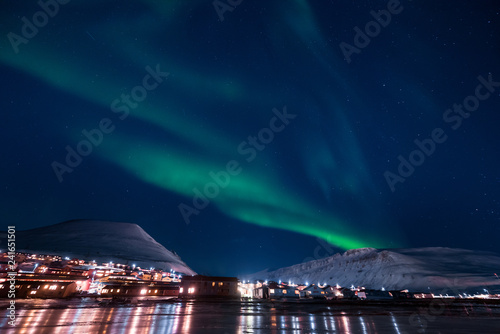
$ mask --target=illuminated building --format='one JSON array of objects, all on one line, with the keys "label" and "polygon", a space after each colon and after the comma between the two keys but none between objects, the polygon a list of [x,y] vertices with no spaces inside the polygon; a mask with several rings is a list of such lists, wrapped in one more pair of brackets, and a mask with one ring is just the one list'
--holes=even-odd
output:
[{"label": "illuminated building", "polygon": [[235,277],[216,277],[198,275],[194,276],[184,276],[182,279],[179,293],[179,297],[184,298],[213,297],[236,298],[240,298],[240,292],[238,289],[238,279]]}]

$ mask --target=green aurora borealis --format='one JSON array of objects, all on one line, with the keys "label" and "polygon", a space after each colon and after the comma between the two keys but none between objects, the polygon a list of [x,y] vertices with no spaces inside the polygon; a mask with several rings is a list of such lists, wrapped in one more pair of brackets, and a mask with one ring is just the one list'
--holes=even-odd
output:
[{"label": "green aurora borealis", "polygon": [[[14,221],[34,221],[30,227],[76,218],[92,218],[135,222],[183,252],[183,238],[202,244],[210,225],[221,235],[208,243],[215,249],[227,238],[232,245],[256,243],[247,252],[267,252],[275,246],[283,257],[295,247],[284,240],[294,233],[305,236],[304,246],[296,246],[294,260],[310,256],[316,236],[341,249],[368,247],[385,248],[411,246],[424,239],[423,234],[446,233],[449,229],[432,230],[445,219],[435,208],[451,212],[458,206],[457,217],[465,217],[474,205],[458,195],[457,185],[440,174],[444,163],[454,164],[462,146],[474,153],[479,151],[455,141],[426,163],[392,195],[382,175],[387,168],[394,168],[397,156],[413,150],[412,141],[440,125],[442,110],[469,91],[476,75],[492,69],[475,62],[470,75],[456,72],[457,65],[435,56],[426,64],[431,54],[454,54],[426,39],[431,32],[412,35],[415,28],[426,29],[426,23],[406,22],[416,10],[422,16],[425,10],[404,2],[405,10],[348,65],[337,45],[352,38],[352,28],[368,20],[370,9],[379,5],[340,5],[348,15],[328,4],[324,8],[308,0],[259,4],[243,2],[220,23],[210,2],[142,0],[125,4],[115,1],[69,2],[15,54],[7,37],[0,40],[0,64],[26,92],[6,91],[5,106],[15,108],[6,124],[27,134],[16,145],[5,148],[20,158],[11,161],[4,197],[7,204],[0,213]],[[113,130],[59,182],[51,164],[55,161],[65,164],[66,147],[75,148],[85,138],[81,131],[98,128],[101,119],[110,118]],[[225,170],[228,161],[237,161],[241,169],[206,207],[193,215],[187,227],[178,206],[182,203],[193,207],[194,189],[201,190],[213,180],[209,174]],[[285,109],[296,116],[249,162],[237,147],[268,126],[274,109]],[[148,66],[169,73],[135,108],[127,107],[126,118],[110,106],[143,82]],[[11,3],[1,15],[3,36],[12,31],[20,35],[22,16],[31,17],[39,8],[35,2],[23,5]],[[34,209],[15,213],[7,208],[24,195]],[[444,82],[466,82],[457,90]],[[444,70],[443,79],[435,78],[434,73]],[[28,173],[34,165],[40,176]],[[431,237],[429,244],[442,239]],[[220,272],[228,271],[228,261]],[[456,175],[469,175],[460,169]],[[414,50],[409,57],[403,50]],[[492,190],[477,191],[492,194]]]},{"label": "green aurora borealis", "polygon": [[[215,104],[219,101],[229,101],[235,104],[243,104],[251,101],[253,96],[263,94],[245,89],[238,78],[199,73],[153,50],[150,57],[140,56],[141,60],[134,54],[140,44],[140,49],[149,48],[145,41],[132,48],[124,38],[118,56],[133,62],[154,67],[154,58],[162,69],[172,74],[135,109],[131,108],[130,117],[122,122],[150,122],[167,134],[184,143],[189,149],[178,147],[169,143],[131,137],[123,131],[116,115],[109,115],[114,119],[117,130],[104,139],[102,146],[96,148],[94,154],[129,172],[131,176],[148,183],[183,196],[188,203],[195,187],[202,189],[209,180],[208,172],[223,169],[228,160],[237,157],[237,144],[247,137],[244,133],[238,138],[205,118],[199,119],[200,124],[192,131],[193,120],[188,121],[180,115],[182,99],[173,99],[174,92],[169,97],[159,96],[164,92],[171,89],[180,92],[179,96],[195,96]],[[355,227],[351,227],[334,213],[323,210],[303,195],[288,193],[286,183],[290,181],[270,169],[248,163],[241,174],[233,177],[228,187],[224,189],[212,201],[223,214],[241,221],[267,227],[279,228],[322,238],[339,247],[347,249],[369,246],[382,248],[386,242],[360,234]],[[28,43],[29,52],[2,53],[2,62],[75,97],[89,101],[105,108],[127,88],[125,93],[141,82],[141,76],[115,76],[116,70],[108,63],[105,67],[93,59],[69,56],[65,49],[45,45],[44,36],[39,36]],[[320,38],[309,9],[301,22],[291,22],[290,28],[301,38]],[[259,101],[254,109],[265,115],[274,105],[270,102]],[[75,146],[82,134],[77,132],[66,139]],[[297,10],[309,8],[305,1],[299,1]],[[267,152],[259,152],[260,160],[269,158],[265,156]],[[350,152],[359,151],[352,142]],[[97,67],[96,75],[87,69]],[[349,157],[355,164],[358,156]],[[74,176],[66,173],[65,178]],[[201,115],[204,110],[196,110]]]}]

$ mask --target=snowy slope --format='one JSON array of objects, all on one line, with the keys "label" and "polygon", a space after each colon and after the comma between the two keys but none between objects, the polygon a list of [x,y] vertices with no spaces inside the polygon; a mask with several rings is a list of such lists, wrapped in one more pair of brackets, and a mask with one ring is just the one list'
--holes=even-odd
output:
[{"label": "snowy slope", "polygon": [[427,248],[379,250],[372,248],[366,248],[350,250],[342,254],[336,254],[326,258],[303,263],[269,272],[265,270],[251,275],[241,276],[242,279],[261,279],[300,282],[338,284],[348,287],[352,285],[376,289],[409,289],[415,291],[427,292],[430,288],[434,293],[438,289],[454,287],[469,291],[477,291],[482,292],[483,288],[499,288],[500,282],[493,274],[500,273],[500,258],[498,254],[460,249],[434,247]]},{"label": "snowy slope", "polygon": [[134,264],[144,268],[154,267],[165,270],[173,269],[177,272],[193,275],[196,273],[191,269],[176,255],[157,242],[137,224],[90,220],[73,220],[67,222],[24,231],[16,231],[16,247],[18,251],[23,251],[56,254],[57,255],[82,258],[88,260],[95,260],[99,262],[109,262]]}]

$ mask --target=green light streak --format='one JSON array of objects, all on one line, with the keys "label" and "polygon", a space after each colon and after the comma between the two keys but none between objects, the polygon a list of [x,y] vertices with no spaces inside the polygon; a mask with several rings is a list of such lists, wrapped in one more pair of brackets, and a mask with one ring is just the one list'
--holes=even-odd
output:
[{"label": "green light streak", "polygon": [[[222,170],[235,151],[240,138],[232,138],[220,130],[206,123],[196,128],[182,115],[181,102],[161,100],[159,92],[152,92],[136,110],[131,110],[130,117],[151,123],[190,144],[188,150],[148,142],[122,134],[119,130],[106,137],[94,153],[118,166],[144,182],[184,196],[189,204],[195,187],[202,189],[211,179],[207,173]],[[293,196],[288,193],[278,177],[267,170],[258,170],[257,165],[243,165],[243,172],[234,178],[212,201],[223,214],[241,221],[262,226],[281,229],[318,237],[344,249],[367,247],[383,247],[388,244],[357,230],[332,214],[321,210],[304,195]],[[5,52],[0,53],[1,62],[35,77],[62,91],[92,102],[108,109],[112,101],[142,82],[142,77],[113,72],[112,68],[103,67],[102,63],[92,63],[82,57],[78,58],[61,48],[48,49],[40,35],[26,44],[20,54]],[[125,39],[116,42],[122,52],[113,54],[130,63],[137,64],[136,70],[148,65],[154,66],[160,58],[162,71],[174,72],[157,90],[164,89],[164,85],[190,96],[194,96],[210,101],[218,100],[259,103],[255,97],[266,95],[256,90],[251,91],[239,81],[230,76],[218,74],[207,74],[188,66],[183,66],[183,61],[167,59],[142,42],[141,48]],[[303,42],[318,41],[321,46],[325,41],[306,0],[296,0],[292,11],[284,14],[289,26]],[[347,161],[350,166],[365,166],[355,136],[344,133],[345,146],[350,148],[345,155],[333,158],[327,155],[329,148],[320,157],[326,167],[340,161]],[[360,186],[367,183],[365,179],[359,180],[359,173],[352,173],[344,166],[340,166],[336,178],[348,185],[351,193],[356,195],[365,190]],[[336,57],[324,53],[324,48],[314,46],[311,50],[337,82],[344,84],[342,77],[329,68]],[[174,17],[175,11],[184,6],[182,1],[159,3],[151,0],[147,3]],[[3,39],[0,43],[1,48],[11,51],[10,45]],[[308,148],[303,157],[312,159],[315,153]],[[194,151],[207,152],[199,155],[189,155]],[[323,187],[328,188],[329,184],[325,178]],[[316,138],[311,147],[322,140]],[[110,112],[102,117],[110,117],[114,115]],[[73,139],[81,139],[78,132]],[[330,110],[342,110],[336,106]],[[108,34],[107,39],[115,38]]]},{"label": "green light streak", "polygon": [[[245,222],[267,227],[278,228],[321,238],[341,248],[348,249],[366,247],[383,247],[384,243],[374,238],[368,238],[354,229],[347,228],[346,224],[327,213],[319,214],[320,210],[309,204],[303,199],[293,197],[283,192],[280,184],[273,182],[271,176],[263,177],[260,173],[255,175],[250,166],[242,164],[243,170],[239,175],[232,177],[228,186],[220,191],[219,195],[210,201],[222,212],[229,216]],[[191,205],[191,199],[194,195],[193,188],[197,188],[201,191],[208,182],[213,182],[208,173],[212,171],[217,172],[223,169],[225,164],[210,163],[205,159],[187,156],[174,148],[167,148],[119,135],[110,139],[99,152],[102,158],[106,159],[118,165],[145,182],[182,195],[188,197],[186,204]]]},{"label": "green light streak", "polygon": [[[111,80],[112,75],[108,73],[107,75],[98,77],[91,75],[89,71],[84,69],[89,66],[76,62],[68,62],[64,63],[43,49],[37,48],[35,44],[29,44],[32,53],[25,52],[18,55],[9,55],[5,53],[0,53],[0,60],[5,64],[29,74],[63,91],[103,106],[109,108],[112,101],[120,97],[121,93],[129,94],[133,87],[142,83],[142,76],[133,80],[129,79],[126,84],[129,90],[123,91],[124,83]],[[181,113],[176,110],[174,101],[168,101],[167,105],[174,105],[174,109],[166,107],[164,100],[161,107],[152,105],[154,97],[149,95],[141,105],[141,102],[136,110],[132,109],[129,115],[136,118],[152,123],[163,128],[164,130],[207,150],[230,151],[235,149],[227,143],[235,142],[206,123],[192,132],[193,124],[180,117]],[[169,85],[168,78],[156,90],[161,90],[162,85]],[[112,118],[118,116],[110,111],[106,117]],[[161,67],[162,71],[167,71],[168,64]],[[148,94],[153,95],[154,91]],[[144,70],[144,75],[148,74]]]}]

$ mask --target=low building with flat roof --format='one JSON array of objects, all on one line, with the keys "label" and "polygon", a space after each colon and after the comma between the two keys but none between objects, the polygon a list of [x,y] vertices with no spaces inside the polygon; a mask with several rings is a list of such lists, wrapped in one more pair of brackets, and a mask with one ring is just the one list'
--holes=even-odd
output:
[{"label": "low building with flat roof", "polygon": [[216,297],[231,298],[240,298],[241,295],[238,289],[238,278],[234,277],[221,277],[197,275],[195,276],[183,276],[180,284],[179,297],[182,298]]}]

